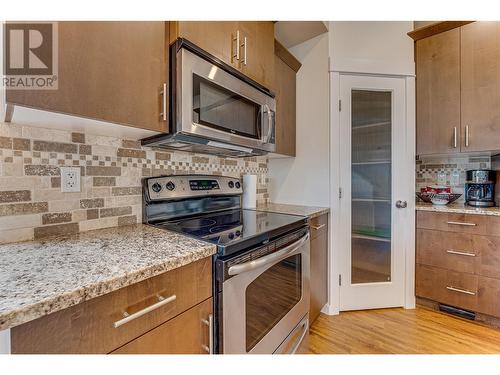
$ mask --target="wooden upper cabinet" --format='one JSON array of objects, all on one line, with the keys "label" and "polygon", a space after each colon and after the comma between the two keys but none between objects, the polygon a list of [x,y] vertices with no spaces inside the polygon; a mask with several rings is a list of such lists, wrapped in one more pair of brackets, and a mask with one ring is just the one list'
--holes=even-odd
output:
[{"label": "wooden upper cabinet", "polygon": [[455,153],[460,151],[460,29],[457,28],[416,41],[416,69],[417,129],[417,154],[432,154]]},{"label": "wooden upper cabinet", "polygon": [[296,71],[301,65],[283,46],[276,41],[275,49],[277,53],[274,57],[275,69],[275,77],[273,86],[276,96],[276,153],[281,155],[296,156]]},{"label": "wooden upper cabinet", "polygon": [[179,21],[170,23],[170,41],[172,42],[179,37],[185,38],[199,47],[215,56],[264,86],[269,88],[272,84],[274,73],[274,23],[269,21]]},{"label": "wooden upper cabinet", "polygon": [[235,55],[235,42],[232,38],[236,38],[236,32],[238,29],[238,21],[177,21],[175,22],[170,22],[170,42],[173,43],[177,38],[181,37],[186,39],[228,64],[236,68],[235,57],[233,60],[233,52]]},{"label": "wooden upper cabinet", "polygon": [[163,109],[163,97],[161,92],[168,78],[168,51],[169,31],[168,22],[146,22],[58,22],[58,89],[42,91],[13,90],[7,91],[6,98],[9,103],[105,121],[158,131],[168,131],[168,124],[160,114]]},{"label": "wooden upper cabinet", "polygon": [[[462,124],[462,151],[495,151],[500,150],[500,92],[500,22],[475,22],[461,27],[461,66],[462,104],[461,108]],[[468,130],[468,140],[465,134]]]},{"label": "wooden upper cabinet", "polygon": [[[243,73],[266,87],[271,88],[274,77],[274,24],[270,21],[248,21],[244,22],[239,22],[239,29],[242,34],[242,40],[243,48],[241,52],[240,68]],[[246,37],[246,46],[244,45]]]}]

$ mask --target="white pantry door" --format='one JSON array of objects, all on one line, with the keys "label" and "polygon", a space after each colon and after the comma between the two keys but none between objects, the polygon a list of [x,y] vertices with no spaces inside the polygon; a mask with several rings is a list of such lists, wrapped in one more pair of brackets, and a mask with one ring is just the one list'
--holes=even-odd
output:
[{"label": "white pantry door", "polygon": [[354,310],[403,306],[405,301],[405,225],[412,224],[408,219],[407,201],[405,186],[405,171],[415,165],[407,165],[406,150],[406,118],[405,79],[388,77],[340,75],[340,185],[341,189],[340,210],[341,235],[340,290],[340,310]]}]

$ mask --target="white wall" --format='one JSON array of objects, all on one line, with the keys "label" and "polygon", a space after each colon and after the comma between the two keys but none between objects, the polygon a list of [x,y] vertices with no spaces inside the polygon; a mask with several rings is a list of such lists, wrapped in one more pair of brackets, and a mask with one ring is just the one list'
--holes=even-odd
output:
[{"label": "white wall", "polygon": [[268,164],[270,181],[269,188],[271,202],[329,207],[329,90],[328,67],[328,34],[324,34],[289,49],[303,65],[297,75],[297,101],[296,158],[270,159]]},{"label": "white wall", "polygon": [[413,57],[414,44],[412,39],[405,34],[413,29],[413,21],[336,21],[330,23],[329,29],[330,35],[330,71],[355,72],[375,74],[408,75],[413,75],[415,71]]}]

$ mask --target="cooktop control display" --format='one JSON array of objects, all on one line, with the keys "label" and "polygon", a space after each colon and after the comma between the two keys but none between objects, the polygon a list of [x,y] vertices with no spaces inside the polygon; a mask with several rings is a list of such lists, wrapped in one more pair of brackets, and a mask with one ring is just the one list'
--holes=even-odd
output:
[{"label": "cooktop control display", "polygon": [[219,181],[213,180],[191,180],[189,181],[190,187],[190,189],[194,191],[201,190],[211,190],[220,189],[218,182]]}]

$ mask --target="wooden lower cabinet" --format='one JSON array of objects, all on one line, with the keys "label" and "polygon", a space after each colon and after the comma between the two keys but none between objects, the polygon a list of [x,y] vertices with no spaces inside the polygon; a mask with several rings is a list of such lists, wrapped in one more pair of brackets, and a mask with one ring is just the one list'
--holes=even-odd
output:
[{"label": "wooden lower cabinet", "polygon": [[[497,230],[500,217],[479,215],[424,212],[417,212],[416,249],[416,296],[494,317],[500,317],[500,230]],[[465,222],[469,225],[460,225]]]},{"label": "wooden lower cabinet", "polygon": [[[212,297],[212,267],[211,256],[104,295],[26,323],[11,329],[11,353],[26,354],[104,354],[109,353],[169,321],[177,319],[187,311]],[[172,301],[117,327],[114,323],[159,302],[159,296]],[[203,305],[203,313],[207,312],[207,305]]]},{"label": "wooden lower cabinet", "polygon": [[210,298],[158,327],[132,341],[116,350],[111,354],[208,354],[210,342],[209,335],[209,318],[212,313],[212,299]]},{"label": "wooden lower cabinet", "polygon": [[310,266],[310,308],[309,315],[310,325],[319,315],[321,310],[328,301],[328,214],[326,214],[311,220]]},{"label": "wooden lower cabinet", "polygon": [[463,308],[469,310],[476,311],[478,306],[477,302],[478,278],[476,275],[453,271],[440,268],[422,265],[418,264],[416,268],[416,296],[426,298],[453,306]]}]

